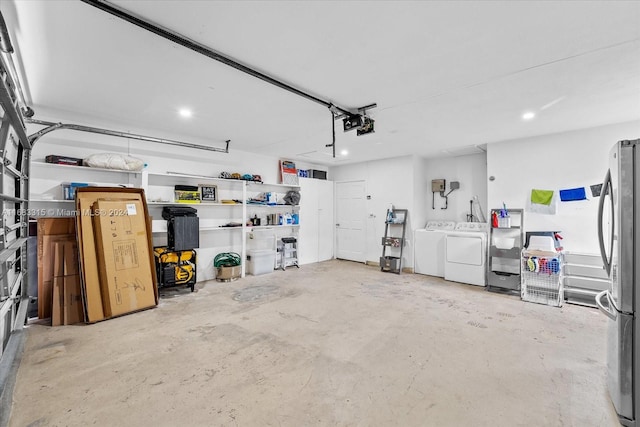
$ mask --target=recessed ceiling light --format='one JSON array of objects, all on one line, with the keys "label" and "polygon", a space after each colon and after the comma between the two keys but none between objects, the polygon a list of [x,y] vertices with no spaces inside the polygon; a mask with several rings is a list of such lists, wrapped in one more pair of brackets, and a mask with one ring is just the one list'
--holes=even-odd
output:
[{"label": "recessed ceiling light", "polygon": [[526,112],[522,115],[522,119],[525,120],[531,120],[535,117],[535,113],[533,112]]},{"label": "recessed ceiling light", "polygon": [[348,150],[344,149],[342,149],[340,154],[343,156],[347,156],[348,154]]},{"label": "recessed ceiling light", "polygon": [[179,110],[179,114],[181,117],[188,118],[192,117],[193,114],[191,110],[184,108],[183,108]]}]

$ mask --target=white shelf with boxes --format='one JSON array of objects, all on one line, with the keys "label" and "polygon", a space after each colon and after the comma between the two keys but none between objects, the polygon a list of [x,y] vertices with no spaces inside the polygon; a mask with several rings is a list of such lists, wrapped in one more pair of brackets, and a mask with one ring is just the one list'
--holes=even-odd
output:
[{"label": "white shelf with boxes", "polygon": [[[276,239],[298,235],[300,205],[285,205],[284,198],[289,190],[300,191],[300,187],[295,185],[272,184],[171,172],[130,171],[48,163],[43,160],[31,161],[30,196],[30,216],[73,216],[75,211],[72,189],[83,186],[135,187],[144,189],[152,222],[154,246],[166,245],[167,223],[162,217],[162,209],[166,206],[188,206],[196,208],[199,217],[200,247],[198,251],[198,277],[202,280],[213,279],[212,259],[220,252],[238,252],[245,261],[247,257],[247,234],[254,231],[273,233]],[[175,185],[198,187],[198,195],[191,200],[177,200]],[[272,200],[261,204],[247,201],[268,192]],[[244,261],[242,267],[242,277],[246,273]],[[206,200],[201,200],[203,193]]]},{"label": "white shelf with boxes", "polygon": [[29,202],[30,216],[68,216],[73,215],[74,189],[88,185],[102,186],[141,187],[143,171],[129,171],[50,163],[40,160],[35,160],[30,163],[30,195]]},{"label": "white shelf with boxes", "polygon": [[[152,229],[155,247],[165,245],[167,237],[167,221],[162,218],[163,208],[172,206],[191,207],[197,210],[199,229],[199,247],[195,248],[197,252],[197,267],[199,280],[207,280],[215,278],[215,270],[213,266],[213,260],[218,254],[227,252],[238,253],[243,260],[246,256],[246,247],[244,243],[244,233],[246,233],[246,185],[245,181],[173,172],[161,173],[144,171],[142,176],[141,185],[145,192],[152,221]],[[246,275],[244,262],[241,267],[241,276]]]},{"label": "white shelf with boxes", "polygon": [[296,185],[260,183],[254,182],[247,182],[247,211],[248,219],[252,225],[248,226],[249,232],[247,236],[247,258],[250,262],[249,269],[253,274],[261,274],[267,272],[271,269],[263,267],[269,265],[274,269],[281,267],[280,252],[285,245],[282,245],[282,239],[293,239],[297,242],[299,237],[300,219],[300,209],[299,200],[295,200],[295,195],[286,196],[291,191],[300,195],[300,186]]}]

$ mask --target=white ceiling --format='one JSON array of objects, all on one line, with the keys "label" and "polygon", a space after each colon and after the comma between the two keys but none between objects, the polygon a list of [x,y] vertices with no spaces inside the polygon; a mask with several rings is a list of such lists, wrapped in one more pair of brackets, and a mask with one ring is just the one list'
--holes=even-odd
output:
[{"label": "white ceiling", "polygon": [[[90,125],[109,123],[114,130],[147,130],[147,135],[163,138],[179,136],[184,141],[221,146],[224,140],[231,139],[230,149],[326,164],[341,164],[410,154],[431,157],[472,152],[487,143],[640,119],[640,2],[593,1],[483,2],[425,1],[311,1],[111,1],[116,6],[198,42],[270,76],[348,110],[376,102],[378,106],[369,113],[375,120],[376,133],[357,137],[355,132],[343,133],[341,121],[336,122],[337,152],[347,148],[349,155],[331,158],[331,116],[328,109],[177,45],[80,1],[3,1],[0,7],[20,54],[18,62],[27,98],[39,119]],[[194,116],[187,121],[176,114],[180,107],[192,108]],[[537,113],[535,120],[523,121],[520,116],[527,110]]]}]

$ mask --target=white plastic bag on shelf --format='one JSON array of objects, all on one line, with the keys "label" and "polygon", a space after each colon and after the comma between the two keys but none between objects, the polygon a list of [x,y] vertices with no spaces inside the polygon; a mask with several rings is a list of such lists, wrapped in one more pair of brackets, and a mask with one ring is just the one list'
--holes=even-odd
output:
[{"label": "white plastic bag on shelf", "polygon": [[132,171],[141,171],[144,167],[144,162],[137,158],[126,155],[114,153],[99,153],[97,154],[92,154],[83,160],[83,164],[92,167],[121,170]]}]

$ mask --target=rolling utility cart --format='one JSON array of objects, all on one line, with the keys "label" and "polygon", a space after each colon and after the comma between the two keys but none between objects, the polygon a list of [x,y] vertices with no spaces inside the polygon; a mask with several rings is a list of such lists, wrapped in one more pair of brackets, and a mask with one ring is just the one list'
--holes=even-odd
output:
[{"label": "rolling utility cart", "polygon": [[[405,241],[406,224],[408,212],[408,209],[388,209],[385,224],[385,234],[382,238],[383,251],[380,260],[380,265],[381,271],[390,272],[400,274],[402,269],[402,263],[403,249]],[[387,255],[388,247],[390,251],[395,250],[398,256]]]},{"label": "rolling utility cart", "polygon": [[298,262],[297,251],[297,239],[294,237],[282,237],[278,245],[278,250],[280,257],[280,268],[285,271],[286,267],[295,266],[299,268]]},{"label": "rolling utility cart", "polygon": [[521,263],[522,274],[521,279],[521,299],[525,301],[561,307],[564,301],[564,279],[563,275],[564,263],[564,256],[563,249],[560,243],[561,237],[558,231],[532,231],[526,233],[524,248],[522,252]]},{"label": "rolling utility cart", "polygon": [[564,301],[564,291],[562,274],[563,260],[563,253],[557,252],[524,249],[521,257],[522,267],[521,299],[525,301],[554,306],[561,307]]},{"label": "rolling utility cart", "polygon": [[155,247],[154,251],[158,288],[170,287],[183,285],[190,288],[193,293],[197,278],[196,266],[197,260],[197,255],[195,250],[191,250],[173,251],[166,247]]},{"label": "rolling utility cart", "polygon": [[181,206],[165,206],[162,211],[162,216],[167,222],[167,246],[154,248],[155,261],[158,284],[158,288],[170,287],[183,285],[189,287],[193,293],[197,277],[196,265],[197,254],[194,248],[199,247],[199,220],[197,216],[197,210],[191,207]]}]

